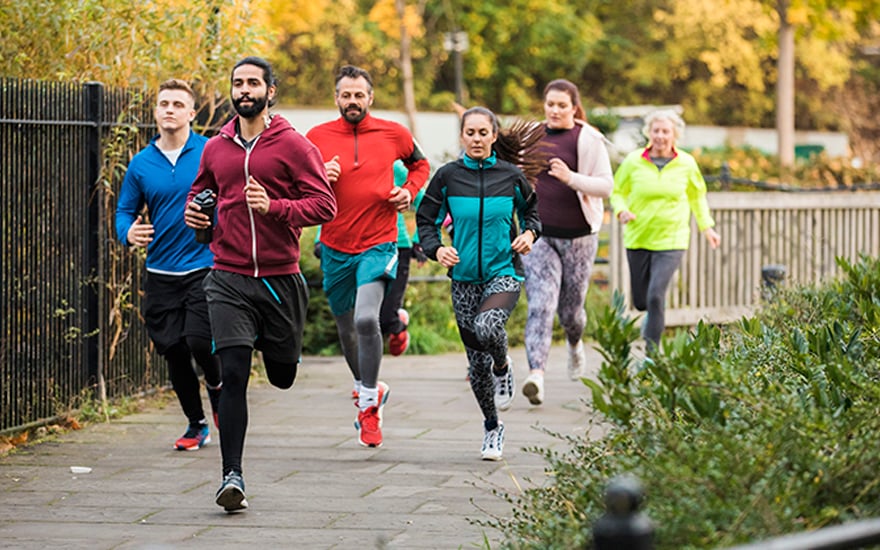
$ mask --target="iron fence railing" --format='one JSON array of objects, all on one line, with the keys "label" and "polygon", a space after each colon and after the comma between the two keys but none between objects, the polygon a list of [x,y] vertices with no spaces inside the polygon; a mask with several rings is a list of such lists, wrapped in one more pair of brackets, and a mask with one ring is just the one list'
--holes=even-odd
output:
[{"label": "iron fence railing", "polygon": [[46,421],[74,408],[95,389],[101,397],[125,395],[165,381],[163,372],[154,368],[148,339],[139,321],[141,260],[114,243],[108,209],[121,179],[119,170],[153,133],[151,112],[140,93],[109,89],[98,83],[76,84],[0,78],[0,192],[3,198],[0,220],[0,279],[4,291],[0,300],[0,358],[0,433]]}]

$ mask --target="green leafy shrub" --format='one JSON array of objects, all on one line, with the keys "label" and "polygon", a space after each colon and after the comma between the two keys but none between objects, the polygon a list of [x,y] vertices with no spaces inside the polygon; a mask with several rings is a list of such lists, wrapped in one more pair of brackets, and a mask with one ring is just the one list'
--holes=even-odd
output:
[{"label": "green leafy shrub", "polygon": [[603,438],[567,437],[568,450],[530,449],[545,458],[549,484],[506,496],[513,509],[511,518],[484,522],[504,532],[506,548],[583,548],[591,539],[591,525],[603,514],[602,493],[609,478],[626,473],[640,477],[647,491],[646,510],[657,526],[656,548],[715,548],[880,515],[880,486],[875,475],[880,464],[880,450],[875,442],[880,423],[877,407],[880,397],[878,350],[880,260],[864,257],[852,265],[839,259],[843,278],[820,287],[781,289],[757,315],[724,328],[704,324],[664,339],[662,347],[647,360],[630,359],[630,348],[638,335],[616,299],[601,318],[595,335],[604,359],[596,381],[589,382],[598,419],[607,425]]},{"label": "green leafy shrub", "polygon": [[605,109],[594,109],[589,113],[587,118],[590,124],[596,127],[604,136],[611,136],[619,127],[621,118]]}]

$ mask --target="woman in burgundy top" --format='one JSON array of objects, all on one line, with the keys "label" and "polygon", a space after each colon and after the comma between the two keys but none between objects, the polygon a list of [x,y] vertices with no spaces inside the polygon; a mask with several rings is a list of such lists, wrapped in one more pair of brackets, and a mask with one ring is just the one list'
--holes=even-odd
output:
[{"label": "woman in burgundy top", "polygon": [[598,244],[598,235],[603,213],[603,198],[610,196],[613,188],[613,175],[603,135],[587,123],[577,87],[567,79],[551,81],[544,90],[545,135],[542,152],[549,157],[548,168],[539,175],[536,185],[539,215],[544,228],[542,238],[536,242],[531,254],[523,257],[528,310],[525,332],[525,343],[530,373],[521,389],[532,405],[541,405],[544,399],[543,377],[551,344],[554,315],[558,314],[560,323],[565,332],[569,350],[568,373],[573,381],[584,375],[585,360],[582,339],[586,322],[585,299]]}]

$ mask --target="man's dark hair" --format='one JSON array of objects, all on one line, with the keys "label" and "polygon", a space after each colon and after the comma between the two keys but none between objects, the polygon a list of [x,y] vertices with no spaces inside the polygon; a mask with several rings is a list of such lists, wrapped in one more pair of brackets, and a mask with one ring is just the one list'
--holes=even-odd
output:
[{"label": "man's dark hair", "polygon": [[339,89],[339,83],[342,78],[349,78],[356,79],[361,77],[365,79],[368,84],[369,91],[373,92],[373,83],[368,71],[358,67],[350,65],[346,65],[341,67],[335,79],[336,92],[338,93]]},{"label": "man's dark hair", "polygon": [[[231,78],[237,68],[244,65],[253,65],[263,70],[263,79],[267,86],[267,88],[274,86],[277,88],[277,81],[270,63],[264,59],[256,56],[249,56],[242,59],[235,64],[232,70],[230,78]],[[274,106],[277,96],[277,89],[276,94],[269,99],[269,105],[270,107]]]}]

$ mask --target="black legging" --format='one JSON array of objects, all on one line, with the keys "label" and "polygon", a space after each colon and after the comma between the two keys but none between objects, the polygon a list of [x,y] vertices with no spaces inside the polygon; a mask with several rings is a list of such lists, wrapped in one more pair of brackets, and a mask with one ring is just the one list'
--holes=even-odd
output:
[{"label": "black legging", "polygon": [[[247,389],[251,367],[252,348],[245,346],[236,346],[218,350],[217,354],[223,367],[222,372],[223,389],[220,393],[219,408],[219,424],[224,475],[232,471],[242,472],[242,459],[245,437],[248,424]],[[284,362],[264,357],[265,370],[270,383],[281,389],[289,389],[293,384],[297,374],[298,361]]]},{"label": "black legging", "polygon": [[647,312],[642,328],[642,335],[646,342],[649,350],[656,348],[659,344],[665,325],[665,299],[669,285],[684,256],[684,250],[668,250],[656,251],[640,249],[627,249],[627,257],[630,270],[632,304],[638,310]]},{"label": "black legging", "polygon": [[398,312],[403,306],[405,293],[408,283],[413,248],[398,248],[398,263],[396,277],[390,284],[381,306],[380,315],[380,328],[382,335],[398,334],[407,328],[399,318]]},{"label": "black legging", "polygon": [[203,371],[206,383],[211,387],[215,387],[220,384],[221,378],[218,358],[211,354],[211,344],[209,339],[194,337],[187,337],[185,341],[180,341],[167,350],[164,355],[169,367],[169,377],[182,409],[190,424],[197,424],[205,419],[200,393],[200,385],[197,373],[192,364],[193,357]]}]

